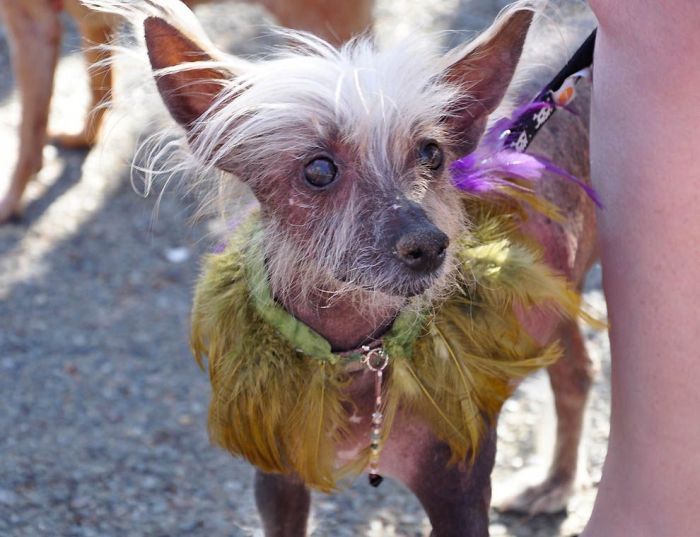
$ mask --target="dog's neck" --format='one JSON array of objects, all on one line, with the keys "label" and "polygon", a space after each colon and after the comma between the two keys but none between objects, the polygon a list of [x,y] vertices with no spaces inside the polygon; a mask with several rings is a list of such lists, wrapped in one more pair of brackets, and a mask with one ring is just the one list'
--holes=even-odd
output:
[{"label": "dog's neck", "polygon": [[317,294],[304,301],[285,300],[281,299],[281,304],[291,315],[311,328],[326,339],[331,345],[333,351],[340,352],[355,349],[380,337],[389,329],[400,311],[400,307],[394,306],[388,306],[377,309],[370,314],[357,306],[357,300],[350,296],[329,298]]}]

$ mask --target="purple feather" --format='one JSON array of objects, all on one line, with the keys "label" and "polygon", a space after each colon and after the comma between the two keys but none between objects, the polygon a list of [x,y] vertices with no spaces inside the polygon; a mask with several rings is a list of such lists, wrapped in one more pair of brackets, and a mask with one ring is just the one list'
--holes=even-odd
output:
[{"label": "purple feather", "polygon": [[535,158],[542,164],[546,170],[561,177],[569,180],[573,182],[586,192],[589,197],[599,208],[603,208],[602,200],[600,198],[596,190],[569,172],[559,167],[549,160],[541,156],[536,156]]},{"label": "purple feather", "polygon": [[503,187],[519,189],[524,188],[511,180],[517,179],[535,182],[541,179],[544,172],[549,172],[573,182],[584,190],[597,206],[602,208],[601,200],[595,190],[576,177],[544,157],[520,152],[504,148],[504,142],[523,117],[550,105],[543,102],[531,102],[516,108],[511,117],[497,120],[484,136],[474,152],[452,163],[450,167],[453,183],[460,190],[475,195],[486,195],[502,191]]},{"label": "purple feather", "polygon": [[481,155],[478,151],[454,162],[450,168],[455,186],[464,191],[474,194],[480,194],[492,192],[499,187],[506,186],[517,187],[517,185],[505,178],[515,178],[529,180],[535,180],[541,177],[542,171],[545,166],[538,159],[526,154],[508,150],[503,150],[487,155]]}]

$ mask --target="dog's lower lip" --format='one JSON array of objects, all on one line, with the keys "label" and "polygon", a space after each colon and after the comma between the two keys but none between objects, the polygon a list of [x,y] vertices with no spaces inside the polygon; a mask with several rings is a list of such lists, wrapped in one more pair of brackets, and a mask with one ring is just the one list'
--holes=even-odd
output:
[{"label": "dog's lower lip", "polygon": [[439,270],[429,275],[425,275],[409,283],[405,283],[400,286],[391,287],[384,290],[382,290],[388,294],[410,298],[420,295],[427,291],[437,279],[439,276],[440,272]]},{"label": "dog's lower lip", "polygon": [[437,275],[430,277],[430,279],[422,280],[413,285],[404,295],[407,297],[412,297],[417,296],[423,293],[428,290],[434,281],[437,277]]},{"label": "dog's lower lip", "polygon": [[421,295],[423,293],[428,289],[428,285],[426,287],[419,290],[420,289],[412,289],[401,295],[410,298]]},{"label": "dog's lower lip", "polygon": [[[440,272],[439,270],[434,273],[429,275],[425,275],[414,281],[409,284],[404,284],[400,286],[395,286],[387,285],[377,288],[378,291],[389,295],[398,296],[409,298],[417,296],[425,292],[439,276]],[[346,283],[351,279],[346,275],[336,275],[337,280]],[[372,287],[366,286],[367,290],[372,290]],[[361,284],[357,284],[361,287],[365,287]]]}]

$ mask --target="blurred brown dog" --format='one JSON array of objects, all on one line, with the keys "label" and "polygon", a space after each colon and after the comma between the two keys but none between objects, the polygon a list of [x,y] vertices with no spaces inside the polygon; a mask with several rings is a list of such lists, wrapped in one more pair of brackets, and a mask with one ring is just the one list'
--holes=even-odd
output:
[{"label": "blurred brown dog", "polygon": [[[19,134],[19,154],[8,191],[0,200],[0,224],[19,213],[21,198],[29,179],[42,168],[42,150],[47,140],[46,128],[61,37],[60,13],[64,10],[75,19],[82,37],[85,55],[89,67],[105,59],[108,53],[94,47],[108,43],[118,23],[117,17],[94,12],[82,5],[79,0],[0,0],[0,15],[7,27],[11,50],[13,69],[20,93],[22,112]],[[274,15],[280,24],[296,29],[310,31],[336,45],[371,27],[374,0],[252,0],[264,6]],[[90,109],[83,130],[76,134],[59,134],[52,137],[57,144],[69,148],[85,148],[95,144],[106,110],[105,104],[112,85],[112,70],[108,67],[102,69],[89,69],[91,97]],[[182,0],[189,6],[204,3],[211,0]]]}]

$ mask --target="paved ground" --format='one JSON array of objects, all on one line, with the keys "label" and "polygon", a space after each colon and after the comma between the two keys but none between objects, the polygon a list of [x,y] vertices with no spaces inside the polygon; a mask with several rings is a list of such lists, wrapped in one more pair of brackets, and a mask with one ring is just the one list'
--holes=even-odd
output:
[{"label": "paved ground", "polygon": [[[129,183],[129,165],[139,133],[148,132],[159,108],[144,94],[130,92],[129,107],[114,110],[107,140],[89,154],[46,149],[46,166],[31,189],[24,221],[0,228],[0,536],[228,536],[261,535],[253,504],[250,467],[209,446],[204,426],[209,387],[206,376],[196,367],[187,349],[187,317],[200,255],[212,245],[207,225],[187,223],[195,202],[169,188],[163,197],[157,219],[153,217],[154,200],[137,197]],[[429,527],[417,502],[401,487],[389,482],[375,491],[362,480],[341,495],[315,497],[313,521],[316,536],[426,536]],[[505,409],[501,423],[498,463],[495,475],[497,493],[518,470],[545,461],[536,446],[545,443],[535,425],[552,423],[546,377],[530,379]],[[407,0],[379,0],[378,29],[382,37],[408,35],[413,31],[482,28],[494,15],[499,1],[435,0],[428,5]],[[257,8],[231,4],[205,7],[199,13],[221,45],[241,53],[255,53],[266,40],[258,38],[266,16]],[[68,25],[51,121],[55,128],[78,129],[87,93],[74,29]],[[587,488],[575,498],[568,514],[530,519],[493,515],[492,536],[551,537],[577,534],[589,514],[595,489]],[[595,482],[604,456],[608,413],[608,355],[606,334],[589,333],[590,350],[603,361],[602,372],[592,400],[586,465]],[[15,133],[19,109],[9,70],[8,49],[0,27],[0,188],[4,188],[16,148]],[[594,272],[586,297],[601,309],[600,275]],[[121,75],[122,81],[140,77],[136,70]]]}]

